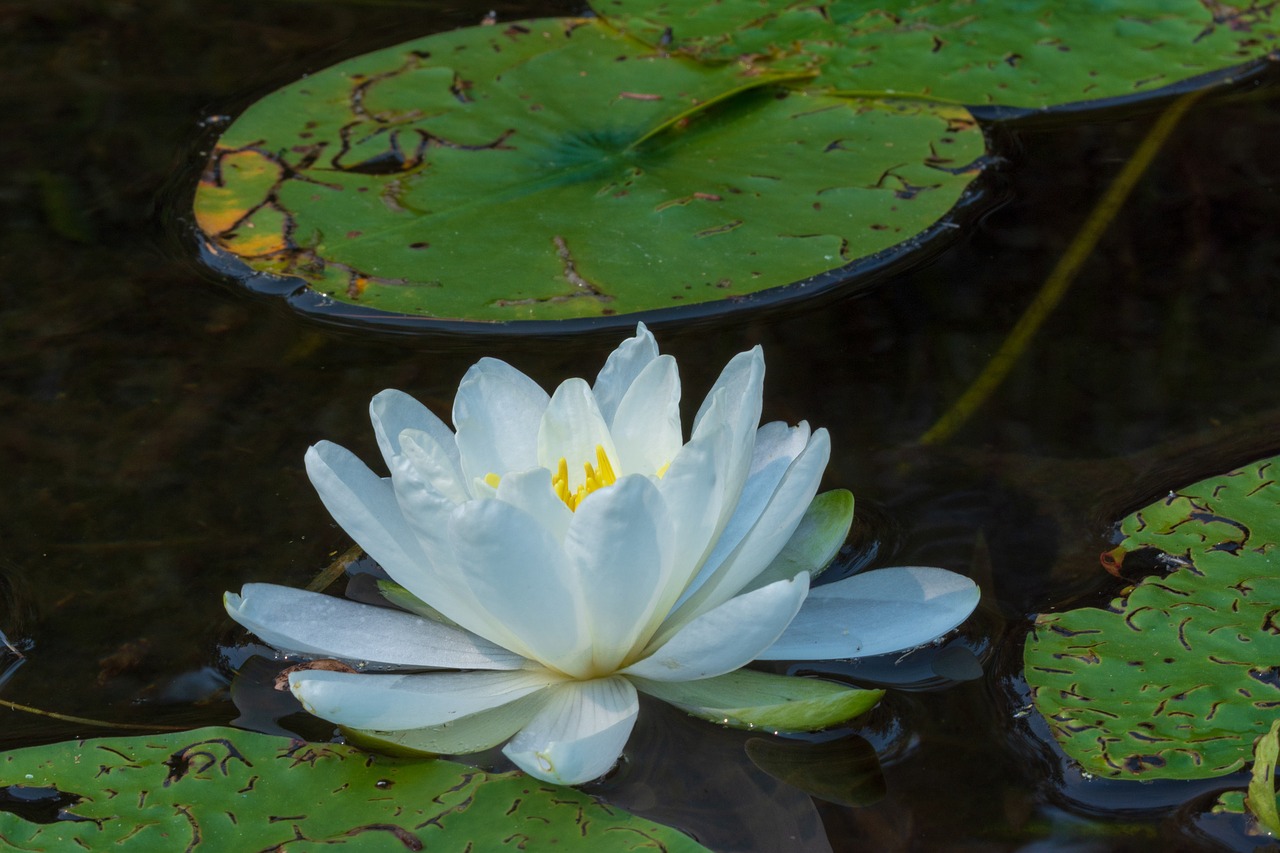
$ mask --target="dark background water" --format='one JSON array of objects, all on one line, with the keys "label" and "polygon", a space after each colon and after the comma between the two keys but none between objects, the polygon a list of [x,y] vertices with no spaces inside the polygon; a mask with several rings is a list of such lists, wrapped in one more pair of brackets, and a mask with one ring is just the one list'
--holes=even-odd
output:
[{"label": "dark background water", "polygon": [[[621,772],[593,790],[628,807],[688,828],[721,850],[1093,850],[1253,848],[1236,823],[1197,818],[1206,786],[1086,782],[1035,737],[1035,715],[1024,715],[1016,676],[1028,615],[1116,591],[1097,561],[1114,520],[1167,490],[1278,450],[1280,227],[1277,91],[1270,77],[1199,105],[1171,138],[1059,308],[994,399],[948,444],[924,448],[917,440],[982,368],[1155,116],[1153,112],[999,132],[1005,165],[987,181],[992,207],[930,263],[839,299],[689,327],[674,322],[656,329],[662,349],[679,357],[687,402],[696,404],[730,355],[761,342],[768,364],[764,417],[827,426],[835,446],[826,484],[853,489],[859,501],[854,550],[881,563],[930,563],[970,574],[984,585],[984,605],[957,642],[983,659],[984,677],[954,684],[933,676],[926,659],[861,732],[879,748],[884,780],[859,789],[852,770],[839,783],[871,805],[826,805],[758,771],[743,746],[752,739],[647,706]],[[306,446],[328,437],[374,460],[366,400],[383,387],[401,387],[446,413],[458,378],[480,354],[501,356],[546,384],[593,372],[622,335],[530,339],[413,338],[330,329],[219,280],[196,263],[185,203],[210,140],[208,124],[306,72],[378,46],[478,21],[491,4],[418,2],[35,0],[0,4],[0,451],[5,499],[0,507],[0,629],[32,644],[27,662],[0,688],[0,698],[90,717],[168,725],[224,724],[235,717],[219,646],[242,641],[221,613],[220,594],[250,580],[303,585],[349,544],[317,501],[301,466]],[[109,732],[0,709],[2,748]],[[581,11],[574,3],[498,5],[499,19]],[[844,766],[849,738],[797,749],[824,766]],[[848,670],[854,679],[885,675],[870,666]]]}]

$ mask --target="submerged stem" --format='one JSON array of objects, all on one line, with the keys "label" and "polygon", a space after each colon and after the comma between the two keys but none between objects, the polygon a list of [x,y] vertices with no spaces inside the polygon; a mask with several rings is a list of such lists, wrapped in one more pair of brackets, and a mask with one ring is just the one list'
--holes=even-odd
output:
[{"label": "submerged stem", "polygon": [[7,700],[0,699],[0,706],[6,707],[12,710],[24,712],[72,723],[90,725],[96,727],[115,729],[151,732],[162,731],[187,731],[191,727],[183,726],[169,726],[153,724],[140,724],[118,723],[57,713],[25,705]]},{"label": "submerged stem", "polygon": [[351,564],[363,556],[363,549],[358,545],[353,545],[335,559],[330,565],[319,573],[304,589],[314,592],[320,592],[324,590],[339,578]]},{"label": "submerged stem", "polygon": [[1207,90],[1202,89],[1182,96],[1165,110],[1099,201],[1035,297],[985,368],[959,398],[920,438],[920,444],[942,444],[952,437],[985,402],[1008,375],[1039,329],[1055,308],[1136,184],[1186,112]]}]

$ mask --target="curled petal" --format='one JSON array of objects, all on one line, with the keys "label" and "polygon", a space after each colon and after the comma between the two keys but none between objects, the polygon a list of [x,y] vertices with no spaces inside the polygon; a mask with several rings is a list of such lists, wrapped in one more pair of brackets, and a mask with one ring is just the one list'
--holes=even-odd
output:
[{"label": "curled petal", "polygon": [[634,725],[639,709],[635,688],[625,678],[614,677],[593,681],[564,683],[551,688],[547,702],[534,718],[504,747],[503,752],[526,773],[544,781],[566,785],[580,784],[602,776],[609,771],[618,759]]},{"label": "curled petal", "polygon": [[757,657],[762,660],[810,660],[859,658],[899,651],[930,642],[963,622],[977,605],[981,592],[971,579],[936,567],[901,567],[874,570],[814,588],[795,619],[774,645]]},{"label": "curled petal", "polygon": [[223,599],[230,616],[269,645],[283,652],[361,662],[423,668],[436,667],[499,670],[521,669],[527,662],[524,658],[469,632],[399,611],[272,584],[245,584],[240,595],[228,592]]}]

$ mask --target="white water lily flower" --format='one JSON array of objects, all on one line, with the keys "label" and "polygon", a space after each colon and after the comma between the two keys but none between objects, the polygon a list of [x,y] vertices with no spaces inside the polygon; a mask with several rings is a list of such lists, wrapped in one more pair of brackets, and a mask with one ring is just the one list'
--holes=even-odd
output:
[{"label": "white water lily flower", "polygon": [[977,603],[978,590],[967,578],[932,568],[883,569],[810,589],[810,576],[828,563],[849,529],[853,498],[845,491],[814,497],[830,452],[827,431],[775,422],[759,426],[764,363],[758,347],[731,360],[698,410],[687,442],[681,431],[677,366],[643,326],[608,357],[594,384],[570,378],[550,395],[505,362],[485,358],[471,368],[460,384],[452,411],[456,433],[407,394],[385,390],[370,403],[373,426],[391,477],[380,478],[342,447],[321,441],[306,456],[307,471],[331,515],[393,580],[387,596],[413,613],[265,584],[249,584],[224,602],[230,615],[279,651],[347,661],[365,672],[302,669],[289,675],[290,688],[311,713],[379,740],[440,754],[472,753],[507,741],[504,751],[524,771],[546,781],[573,785],[601,776],[617,762],[638,713],[637,689],[717,722],[794,730],[824,727],[866,711],[882,694],[819,681],[739,670],[756,659],[840,659],[891,652],[928,642],[963,621]]}]

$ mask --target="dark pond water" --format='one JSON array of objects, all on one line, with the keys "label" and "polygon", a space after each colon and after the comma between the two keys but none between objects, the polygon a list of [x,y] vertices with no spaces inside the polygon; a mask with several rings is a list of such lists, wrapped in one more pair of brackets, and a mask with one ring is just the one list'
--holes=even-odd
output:
[{"label": "dark pond water", "polygon": [[[977,577],[986,593],[979,613],[950,645],[971,649],[984,664],[981,678],[948,682],[933,670],[963,675],[964,655],[846,669],[845,677],[903,682],[859,733],[879,751],[880,776],[847,731],[801,744],[722,730],[648,707],[618,774],[590,790],[627,807],[688,829],[717,850],[1030,850],[1253,849],[1240,824],[1200,818],[1211,785],[1146,785],[1084,780],[1038,737],[1044,730],[1024,708],[1017,672],[1029,615],[1115,592],[1098,560],[1114,520],[1166,490],[1276,451],[1280,443],[1280,299],[1279,90],[1267,80],[1197,106],[1167,144],[1063,302],[996,396],[949,443],[924,447],[917,441],[982,367],[1028,303],[1096,199],[1129,156],[1155,113],[1000,133],[1006,164],[987,184],[996,204],[940,255],[865,292],[773,313],[657,330],[663,349],[679,357],[688,400],[698,400],[729,356],[758,342],[767,354],[766,419],[805,420],[830,429],[835,448],[826,483],[853,489],[860,505],[851,558],[939,565]],[[590,375],[621,335],[527,339],[414,338],[333,330],[218,280],[194,262],[185,204],[213,116],[234,114],[259,94],[351,54],[479,20],[489,4],[412,2],[36,0],[0,4],[0,412],[5,501],[0,516],[0,629],[31,646],[26,662],[0,687],[0,698],[70,714],[158,725],[226,724],[241,714],[229,698],[225,650],[244,640],[221,614],[220,593],[250,580],[303,585],[350,543],[329,521],[305,477],[301,454],[316,439],[331,438],[372,459],[376,452],[365,414],[370,395],[398,386],[446,412],[458,378],[481,353],[505,358],[549,386],[570,375]],[[0,748],[111,732],[0,709]],[[756,765],[834,777],[826,803],[764,774]],[[572,4],[499,5],[500,18],[579,11]]]}]

